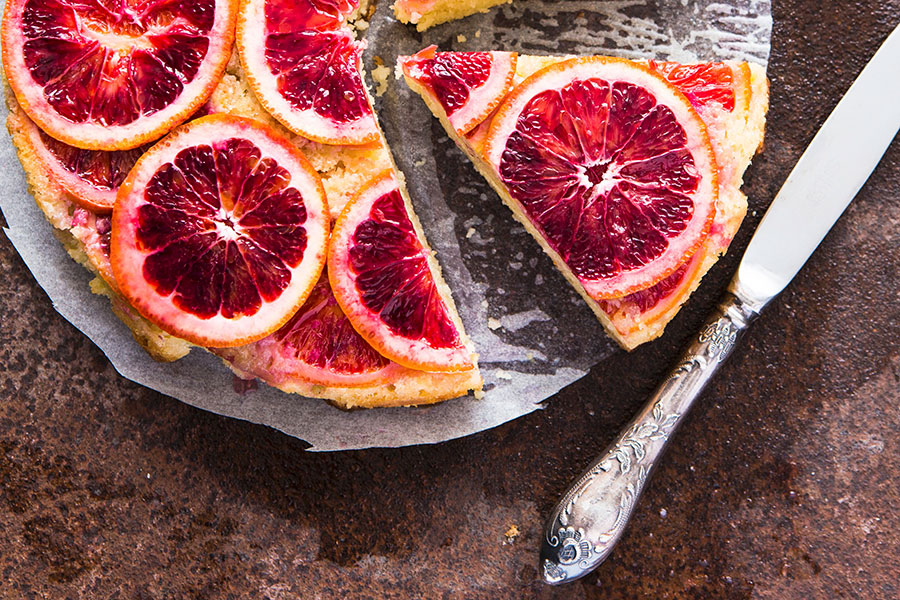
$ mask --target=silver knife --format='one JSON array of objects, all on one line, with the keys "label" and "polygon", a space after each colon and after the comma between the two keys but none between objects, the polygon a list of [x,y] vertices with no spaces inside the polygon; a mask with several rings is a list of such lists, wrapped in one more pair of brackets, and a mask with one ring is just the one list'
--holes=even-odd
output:
[{"label": "silver knife", "polygon": [[540,569],[545,583],[558,584],[583,577],[603,562],[622,535],[648,479],[673,434],[704,387],[731,352],[743,331],[769,302],[782,291],[802,267],[876,167],[900,127],[900,25],[889,36],[835,108],[800,159],[766,213],[750,243],[724,298],[680,361],[644,407],[603,454],[576,480],[560,501],[547,521],[540,556]]}]

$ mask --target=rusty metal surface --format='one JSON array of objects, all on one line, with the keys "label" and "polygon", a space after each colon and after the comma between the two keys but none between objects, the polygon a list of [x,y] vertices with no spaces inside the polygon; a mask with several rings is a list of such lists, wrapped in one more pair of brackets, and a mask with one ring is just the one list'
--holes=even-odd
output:
[{"label": "rusty metal surface", "polygon": [[[562,453],[583,452],[587,462],[638,408],[710,307],[737,263],[734,254],[721,261],[663,339],[631,354],[617,354],[549,402],[546,409],[491,431],[438,446],[315,455],[303,453],[303,443],[265,428],[204,413],[125,381],[111,369],[101,352],[56,314],[4,237],[0,239],[0,399],[0,597],[5,598],[582,598],[900,598],[900,401],[900,143],[895,141],[878,170],[797,280],[755,325],[692,414],[651,484],[631,527],[611,559],[589,578],[556,590],[539,583],[535,559],[543,518],[575,472],[548,477]],[[752,212],[735,244],[742,248],[759,216],[820,124],[882,38],[900,19],[900,1],[828,3],[790,0],[776,3],[771,64],[772,96],[766,150],[746,176]]]}]

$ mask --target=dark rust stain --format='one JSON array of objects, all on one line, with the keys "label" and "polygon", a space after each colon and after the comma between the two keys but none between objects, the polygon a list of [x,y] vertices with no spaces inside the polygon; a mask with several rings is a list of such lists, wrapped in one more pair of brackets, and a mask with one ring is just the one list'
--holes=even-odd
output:
[{"label": "dark rust stain", "polygon": [[71,582],[83,574],[91,570],[96,564],[96,559],[90,556],[82,546],[76,541],[75,534],[66,524],[52,517],[43,516],[31,519],[25,522],[23,536],[25,542],[48,568],[48,577],[51,582],[66,583]]}]

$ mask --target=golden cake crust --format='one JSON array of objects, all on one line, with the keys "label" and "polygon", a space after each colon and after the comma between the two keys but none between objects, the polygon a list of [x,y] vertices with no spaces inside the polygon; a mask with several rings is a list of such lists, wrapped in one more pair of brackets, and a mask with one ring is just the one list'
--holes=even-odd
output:
[{"label": "golden cake crust", "polygon": [[290,374],[276,373],[270,365],[262,364],[258,353],[246,346],[214,351],[235,374],[244,379],[261,378],[269,385],[288,393],[295,393],[307,397],[324,399],[343,409],[416,406],[436,403],[465,395],[470,390],[480,391],[483,384],[477,368],[456,373],[433,373],[409,369],[396,365],[390,381],[350,387],[326,386],[306,381]]}]

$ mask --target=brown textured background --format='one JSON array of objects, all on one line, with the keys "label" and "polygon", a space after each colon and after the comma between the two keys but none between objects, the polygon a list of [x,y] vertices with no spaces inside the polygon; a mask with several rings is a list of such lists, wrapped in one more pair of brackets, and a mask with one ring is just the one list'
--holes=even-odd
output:
[{"label": "brown textured background", "polygon": [[[264,428],[202,412],[121,379],[95,346],[57,315],[5,238],[0,244],[0,598],[267,598],[561,598],[900,598],[900,407],[900,144],[895,141],[881,165],[803,272],[754,327],[687,421],[651,484],[630,528],[611,559],[587,579],[560,589],[539,583],[535,556],[543,518],[571,479],[636,411],[705,315],[737,263],[737,251],[720,263],[662,340],[628,355],[620,353],[549,401],[547,409],[479,435],[435,446],[320,455],[304,453],[304,443]],[[747,188],[754,209],[735,245],[740,249],[800,153],[875,48],[900,19],[900,0],[835,2],[776,0],[770,72],[772,92],[766,150],[747,174]],[[514,524],[521,533],[512,539],[504,535]]]}]

